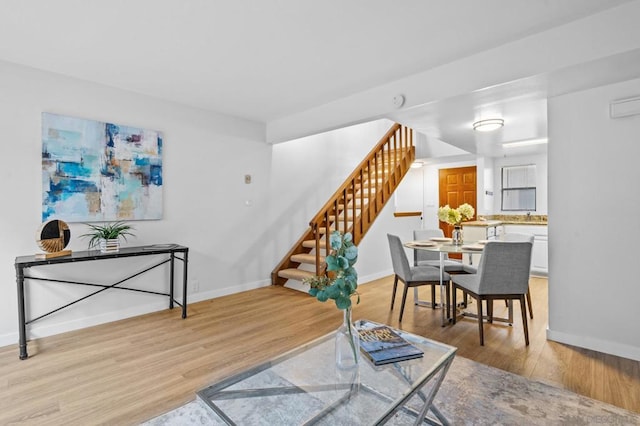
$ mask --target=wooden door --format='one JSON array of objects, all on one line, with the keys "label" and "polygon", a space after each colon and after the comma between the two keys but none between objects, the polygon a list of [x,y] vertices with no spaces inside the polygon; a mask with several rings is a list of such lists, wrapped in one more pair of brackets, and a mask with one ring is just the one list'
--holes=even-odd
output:
[{"label": "wooden door", "polygon": [[[467,202],[477,211],[476,170],[476,166],[445,169],[439,169],[439,206],[443,206],[447,204],[452,208],[456,208],[462,204]],[[445,236],[450,237],[454,226],[439,221],[440,227],[443,231]]]}]

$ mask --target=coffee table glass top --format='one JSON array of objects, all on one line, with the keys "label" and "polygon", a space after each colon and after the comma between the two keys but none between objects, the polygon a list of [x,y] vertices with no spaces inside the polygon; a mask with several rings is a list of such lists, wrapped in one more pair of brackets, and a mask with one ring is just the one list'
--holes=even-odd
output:
[{"label": "coffee table glass top", "polygon": [[[336,369],[333,332],[282,355],[273,360],[212,385],[198,392],[198,396],[228,424],[250,425],[301,424],[380,424],[388,421],[401,423],[414,422],[423,408],[425,399],[430,402],[455,355],[456,348],[412,334],[396,330],[407,340],[424,351],[424,357],[375,367],[365,356],[361,355],[358,370],[345,371]],[[355,322],[357,327],[370,328],[381,324],[363,320]]]}]

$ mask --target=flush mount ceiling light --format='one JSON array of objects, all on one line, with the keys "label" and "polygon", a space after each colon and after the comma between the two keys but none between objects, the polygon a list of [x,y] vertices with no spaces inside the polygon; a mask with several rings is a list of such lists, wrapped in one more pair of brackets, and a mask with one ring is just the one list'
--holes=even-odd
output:
[{"label": "flush mount ceiling light", "polygon": [[410,167],[415,169],[423,167],[424,163],[423,161],[414,161],[410,166]]},{"label": "flush mount ceiling light", "polygon": [[542,144],[547,144],[549,139],[545,138],[540,138],[538,139],[534,139],[518,141],[514,142],[504,143],[502,144],[503,148],[510,148],[526,146]]},{"label": "flush mount ceiling light", "polygon": [[478,121],[473,123],[473,129],[477,131],[486,132],[496,130],[504,126],[504,119],[495,118],[493,119],[487,119]]}]

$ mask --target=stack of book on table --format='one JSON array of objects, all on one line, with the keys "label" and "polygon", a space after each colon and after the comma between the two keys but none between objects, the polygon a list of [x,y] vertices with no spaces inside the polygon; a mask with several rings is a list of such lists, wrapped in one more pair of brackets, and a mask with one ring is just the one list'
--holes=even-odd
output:
[{"label": "stack of book on table", "polygon": [[380,365],[422,357],[423,351],[411,344],[389,327],[384,325],[368,329],[359,329],[360,345],[362,353],[376,365]]}]

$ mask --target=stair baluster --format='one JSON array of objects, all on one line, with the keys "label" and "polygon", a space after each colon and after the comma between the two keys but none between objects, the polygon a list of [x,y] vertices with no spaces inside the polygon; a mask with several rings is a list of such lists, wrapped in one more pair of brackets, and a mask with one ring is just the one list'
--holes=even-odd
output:
[{"label": "stair baluster", "polygon": [[[289,279],[301,281],[306,277],[325,274],[325,257],[330,251],[330,242],[329,237],[332,230],[337,229],[343,232],[351,232],[356,246],[360,242],[408,170],[415,157],[415,150],[412,129],[395,123],[310,222],[308,229],[272,272],[272,285],[283,285]],[[312,258],[315,265],[315,273],[297,268],[301,262],[308,263]],[[309,254],[315,249],[315,256]]]}]

